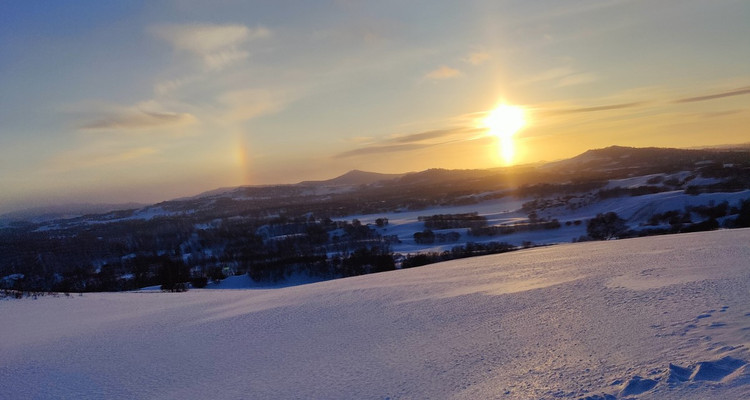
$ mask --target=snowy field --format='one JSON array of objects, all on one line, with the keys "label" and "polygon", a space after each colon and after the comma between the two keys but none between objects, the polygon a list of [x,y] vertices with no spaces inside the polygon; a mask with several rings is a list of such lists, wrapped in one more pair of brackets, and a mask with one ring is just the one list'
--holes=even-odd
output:
[{"label": "snowy field", "polygon": [[390,272],[278,289],[200,290],[170,294],[155,292],[86,294],[80,296],[0,301],[0,399],[573,399],[710,399],[750,399],[750,229],[742,229],[546,247]]}]

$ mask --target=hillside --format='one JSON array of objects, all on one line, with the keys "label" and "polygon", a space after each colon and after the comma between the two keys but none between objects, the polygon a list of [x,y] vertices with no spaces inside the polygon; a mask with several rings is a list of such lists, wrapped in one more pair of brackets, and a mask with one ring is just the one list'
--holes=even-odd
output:
[{"label": "hillside", "polygon": [[333,180],[287,185],[227,188],[140,208],[51,220],[16,221],[0,228],[0,288],[30,291],[115,291],[162,284],[166,278],[199,286],[235,275],[247,275],[256,283],[275,286],[287,281],[319,281],[423,265],[446,260],[509,251],[541,245],[702,231],[750,226],[750,150],[696,150],[614,147],[588,151],[576,158],[555,163],[482,170],[432,170],[393,176],[354,170]]},{"label": "hillside", "polygon": [[405,174],[385,174],[356,170],[352,170],[342,175],[332,179],[321,181],[303,181],[298,185],[311,186],[330,186],[353,185],[366,185],[384,181],[396,179],[401,177]]},{"label": "hillside", "polygon": [[635,399],[738,399],[750,397],[750,354],[746,346],[750,327],[749,229],[742,229],[660,237],[564,245],[448,262],[424,267],[272,290],[194,290],[180,294],[152,292],[106,293],[0,301],[0,393],[9,398],[150,399],[256,398],[395,399]]}]

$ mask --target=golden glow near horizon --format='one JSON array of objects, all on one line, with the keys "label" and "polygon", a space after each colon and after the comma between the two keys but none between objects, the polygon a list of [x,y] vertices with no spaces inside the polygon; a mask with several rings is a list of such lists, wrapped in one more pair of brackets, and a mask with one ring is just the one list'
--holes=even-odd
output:
[{"label": "golden glow near horizon", "polygon": [[484,126],[489,129],[488,134],[495,136],[499,139],[499,153],[505,165],[512,165],[516,153],[515,146],[514,135],[526,125],[526,121],[524,109],[518,106],[501,104],[489,113],[483,121]]},{"label": "golden glow near horizon", "polygon": [[[108,2],[0,1],[3,28],[0,32],[0,214],[32,207],[68,203],[157,202],[227,186],[279,184],[331,178],[353,169],[393,174],[434,168],[474,169],[557,160],[612,145],[643,147],[700,147],[747,142],[750,119],[750,53],[741,37],[750,37],[750,1],[722,0],[691,2],[690,7],[672,7],[667,2],[508,0],[501,6],[485,0],[439,1],[439,11],[424,19],[424,5],[414,2],[301,2],[293,14],[282,2],[230,1],[218,8],[208,1],[163,1],[159,7],[111,7]],[[640,57],[624,62],[623,49],[637,49]],[[681,24],[663,24],[676,16]]]}]

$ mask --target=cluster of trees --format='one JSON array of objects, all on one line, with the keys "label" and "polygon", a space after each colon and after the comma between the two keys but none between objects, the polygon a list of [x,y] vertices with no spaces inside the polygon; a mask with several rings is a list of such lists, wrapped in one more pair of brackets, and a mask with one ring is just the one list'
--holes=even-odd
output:
[{"label": "cluster of trees", "polygon": [[666,223],[673,226],[684,224],[693,222],[692,221],[689,213],[683,213],[678,210],[673,210],[665,212],[653,214],[647,221],[646,225],[651,226],[657,226]]},{"label": "cluster of trees", "polygon": [[557,229],[561,227],[559,220],[555,219],[548,220],[540,219],[535,222],[513,224],[494,226],[488,226],[469,230],[469,234],[473,236],[487,236],[506,235],[521,232],[540,230],[550,230]]},{"label": "cluster of trees", "polygon": [[631,188],[617,187],[609,189],[602,189],[597,192],[597,196],[601,199],[605,199],[629,196],[640,196],[674,190],[674,189],[667,186],[642,185],[640,186]]},{"label": "cluster of trees", "polygon": [[[727,200],[715,205],[711,203],[707,205],[689,206],[686,207],[686,213],[695,213],[702,217],[707,218],[715,218],[713,219],[721,218],[727,216],[730,212],[730,208]],[[740,209],[734,208],[731,212],[731,214],[738,214]]]},{"label": "cluster of trees", "polygon": [[563,208],[570,210],[574,210],[583,207],[600,200],[594,192],[583,192],[582,193],[566,194],[560,196],[545,198],[538,198],[525,202],[522,206],[522,210],[528,214],[532,222],[536,222],[533,219],[548,209]]},{"label": "cluster of trees", "polygon": [[[0,288],[19,290],[72,292],[129,290],[147,286],[160,285],[164,291],[185,291],[189,286],[200,287],[225,277],[225,273],[236,274],[248,273],[255,280],[275,281],[296,273],[331,278],[388,270],[393,264],[390,246],[398,237],[380,235],[375,229],[358,221],[333,221],[329,218],[317,218],[309,214],[302,217],[291,218],[282,216],[266,219],[233,217],[216,220],[209,224],[196,224],[184,217],[157,217],[150,220],[128,220],[107,224],[95,224],[55,231],[18,231],[8,230],[0,232],[0,277],[15,275],[14,279],[0,281]],[[387,219],[382,218],[379,225],[387,226]]]},{"label": "cluster of trees", "polygon": [[[685,207],[684,211],[674,210],[653,214],[646,223],[646,227],[653,226],[657,228],[640,229],[636,231],[628,229],[625,220],[621,218],[614,212],[599,214],[587,222],[587,237],[582,239],[608,240],[618,238],[676,233],[684,233],[714,230],[721,227],[728,228],[737,228],[750,227],[750,198],[740,202],[739,206],[731,208],[726,200],[718,204],[714,204]],[[697,222],[692,221],[694,215],[702,219]],[[661,227],[665,224],[669,224],[669,228]],[[723,218],[723,223],[718,222]]]},{"label": "cluster of trees", "polygon": [[487,219],[483,216],[479,216],[477,212],[471,212],[473,213],[451,214],[441,214],[429,216],[419,216],[418,221],[423,222],[426,229],[431,230],[456,229],[461,228],[479,228],[487,225]]},{"label": "cluster of trees", "polygon": [[[11,289],[0,289],[0,299],[9,298],[21,299],[25,297],[36,298],[45,296],[50,295],[54,297],[59,297],[62,292],[48,291],[27,291]],[[70,292],[64,292],[64,296],[70,296]]]},{"label": "cluster of trees", "polygon": [[750,168],[746,159],[744,160],[734,160],[735,162],[728,163],[716,162],[710,163],[703,166],[699,169],[698,173],[705,178],[713,178],[719,180],[718,182],[702,185],[690,185],[685,189],[685,193],[695,195],[703,193],[734,192],[750,189]]},{"label": "cluster of trees", "polygon": [[426,230],[419,232],[414,233],[413,236],[415,243],[420,244],[446,243],[455,242],[460,239],[460,233],[451,231],[451,232],[444,233],[440,232],[436,233],[431,230],[427,229]]},{"label": "cluster of trees", "polygon": [[750,198],[741,202],[741,205],[738,210],[736,219],[732,220],[732,226],[730,227],[739,228],[750,227]]},{"label": "cluster of trees", "polygon": [[169,258],[165,258],[159,268],[158,273],[158,279],[162,291],[179,292],[186,291],[188,288],[188,283],[190,280],[190,273],[184,264],[176,261]]},{"label": "cluster of trees", "polygon": [[58,292],[62,293],[131,290],[146,286],[163,285],[163,289],[176,291],[180,288],[175,284],[188,282],[191,276],[190,268],[178,258],[167,256],[140,256],[126,259],[121,264],[105,264],[98,267],[90,266],[72,268],[66,272],[49,272],[37,269],[40,264],[34,264],[32,268],[20,269],[22,272],[12,275],[14,279],[7,279],[0,282],[0,286],[5,289],[29,292]]},{"label": "cluster of trees", "polygon": [[[326,279],[345,277],[390,270],[395,268],[390,246],[394,237],[380,235],[376,230],[356,219],[350,221],[333,221],[328,218],[321,219],[309,218],[305,221],[292,222],[285,230],[286,234],[267,238],[264,242],[262,252],[256,251],[251,258],[240,269],[247,272],[253,280],[276,282],[297,274],[301,274]],[[387,219],[381,217],[375,225],[382,227],[387,225]]]},{"label": "cluster of trees", "polygon": [[324,255],[290,255],[273,259],[267,259],[252,264],[248,269],[248,274],[255,282],[278,282],[297,275],[301,275],[323,279],[333,279],[386,271],[395,270],[395,263],[392,254],[379,246],[357,248],[352,254],[338,255],[329,258]]},{"label": "cluster of trees", "polygon": [[[716,229],[720,227],[719,219],[723,219],[723,226],[726,228],[732,228],[748,226],[744,222],[750,212],[750,200],[744,200],[737,206],[730,206],[728,202],[724,201],[717,204],[711,203],[707,205],[687,206],[682,210],[672,210],[660,213],[656,213],[651,216],[646,223],[646,226],[661,226],[667,224],[670,226],[668,232],[663,233],[691,232]],[[697,218],[700,222],[693,222]],[[730,217],[736,215],[735,219]]]},{"label": "cluster of trees", "polygon": [[609,212],[602,214],[596,214],[598,215],[587,222],[587,233],[589,237],[598,240],[607,240],[619,238],[622,235],[627,231],[626,221],[618,216],[615,212]]},{"label": "cluster of trees", "polygon": [[456,259],[485,255],[503,253],[520,249],[508,243],[502,242],[476,243],[470,242],[462,246],[455,246],[449,251],[412,254],[407,255],[401,262],[401,268],[411,268],[434,263]]},{"label": "cluster of trees", "polygon": [[526,185],[522,186],[516,190],[516,194],[521,197],[535,197],[546,198],[561,194],[574,194],[583,193],[595,190],[607,184],[607,180],[592,178],[594,179],[578,179],[565,183],[542,183],[531,185]]},{"label": "cluster of trees", "polygon": [[750,177],[741,178],[737,177],[712,184],[699,186],[700,185],[690,185],[685,189],[685,193],[693,195],[697,195],[703,193],[738,192],[750,188]]}]

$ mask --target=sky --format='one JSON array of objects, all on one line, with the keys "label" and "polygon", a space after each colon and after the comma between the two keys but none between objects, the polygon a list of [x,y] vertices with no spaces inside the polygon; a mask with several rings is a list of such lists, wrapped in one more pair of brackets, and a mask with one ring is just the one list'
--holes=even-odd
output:
[{"label": "sky", "polygon": [[[331,178],[353,169],[398,174],[434,168],[488,168],[561,159],[606,146],[698,147],[750,142],[750,2],[743,0],[536,0],[397,1],[91,0],[5,0],[0,3],[0,213],[49,204],[155,202],[230,186],[286,183]],[[498,137],[484,121],[502,103],[523,111],[524,125],[510,139]]]}]

